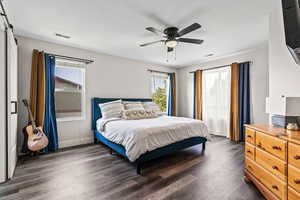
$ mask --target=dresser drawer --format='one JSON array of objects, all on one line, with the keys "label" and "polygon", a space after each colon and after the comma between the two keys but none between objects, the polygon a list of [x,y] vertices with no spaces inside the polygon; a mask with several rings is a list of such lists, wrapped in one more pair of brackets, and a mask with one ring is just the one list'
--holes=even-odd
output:
[{"label": "dresser drawer", "polygon": [[298,169],[290,165],[288,167],[288,182],[289,186],[293,187],[297,192],[300,192],[300,169]]},{"label": "dresser drawer", "polygon": [[300,198],[300,193],[296,192],[293,188],[289,187],[288,190],[288,200],[299,200]]},{"label": "dresser drawer", "polygon": [[255,162],[252,160],[246,157],[245,160],[245,169],[253,175],[257,174],[255,172],[256,165],[255,167]]},{"label": "dresser drawer", "polygon": [[281,199],[286,199],[287,191],[286,183],[277,178],[273,175],[260,166],[250,159],[248,159],[246,158],[245,162],[245,166],[248,171],[252,174],[264,185],[277,196]]},{"label": "dresser drawer", "polygon": [[270,153],[283,160],[286,160],[286,146],[287,142],[283,140],[277,138],[260,132],[256,132],[256,145],[257,147]]},{"label": "dresser drawer", "polygon": [[287,166],[285,162],[276,157],[271,155],[271,154],[257,148],[256,151],[256,162],[272,173],[272,174],[281,179],[285,181],[286,181],[286,178]]},{"label": "dresser drawer", "polygon": [[246,157],[251,158],[253,160],[255,160],[255,146],[252,145],[248,143],[246,143],[245,146],[245,153]]},{"label": "dresser drawer", "polygon": [[247,128],[246,129],[245,138],[246,142],[250,143],[251,144],[255,145],[255,130]]},{"label": "dresser drawer", "polygon": [[288,150],[288,160],[289,164],[291,164],[296,167],[299,168],[300,168],[300,145],[292,144],[294,143],[289,143]]}]

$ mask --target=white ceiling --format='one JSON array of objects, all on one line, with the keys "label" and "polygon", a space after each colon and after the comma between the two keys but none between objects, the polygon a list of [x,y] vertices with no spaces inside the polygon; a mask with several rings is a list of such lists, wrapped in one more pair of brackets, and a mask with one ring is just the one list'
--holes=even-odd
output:
[{"label": "white ceiling", "polygon": [[[23,0],[4,0],[4,5],[10,20],[14,25],[16,34],[20,35],[73,46],[113,55],[139,60],[155,64],[179,67],[201,62],[208,59],[205,55],[213,53],[215,58],[257,46],[267,41],[268,37],[268,16],[271,9],[271,0],[147,0],[50,0]],[[139,47],[140,43],[155,41],[161,38],[145,30],[145,27],[151,26],[163,29],[168,26],[176,26],[181,29],[195,22],[201,24],[202,28],[184,37],[204,39],[205,41],[202,45],[186,44],[180,43],[177,48],[177,59],[166,62],[166,51],[162,44],[157,44],[143,48]],[[56,37],[54,33],[60,33],[71,36],[71,39],[61,39]]]}]

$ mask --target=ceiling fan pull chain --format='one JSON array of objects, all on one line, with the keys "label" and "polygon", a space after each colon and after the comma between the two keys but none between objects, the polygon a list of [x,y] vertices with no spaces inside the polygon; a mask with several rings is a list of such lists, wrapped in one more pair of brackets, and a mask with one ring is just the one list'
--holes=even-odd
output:
[{"label": "ceiling fan pull chain", "polygon": [[165,49],[167,50],[166,53],[166,62],[169,62],[169,56],[168,47]]}]

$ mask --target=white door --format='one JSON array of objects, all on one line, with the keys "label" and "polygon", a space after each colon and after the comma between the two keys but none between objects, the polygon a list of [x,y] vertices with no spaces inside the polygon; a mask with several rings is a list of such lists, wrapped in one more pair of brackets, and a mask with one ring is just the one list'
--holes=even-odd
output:
[{"label": "white door", "polygon": [[229,137],[230,113],[230,89],[231,75],[231,71],[230,67],[221,68],[212,70],[207,70],[203,72],[203,89],[202,87],[203,93],[203,120],[208,127],[208,129],[211,134]]},{"label": "white door", "polygon": [[17,45],[13,34],[11,30],[9,29],[8,28],[7,35],[7,48],[8,70],[8,91],[9,89],[8,96],[8,114],[8,128],[9,126],[8,133],[8,178],[12,178],[16,166],[17,158],[17,130],[18,108],[18,96],[17,85],[18,81],[17,76],[18,71],[17,70]]},{"label": "white door", "polygon": [[0,183],[4,182],[6,179],[6,116],[6,74],[5,57],[5,53],[6,52],[5,45],[5,39],[6,35],[5,31],[5,27],[3,23],[0,18]]}]

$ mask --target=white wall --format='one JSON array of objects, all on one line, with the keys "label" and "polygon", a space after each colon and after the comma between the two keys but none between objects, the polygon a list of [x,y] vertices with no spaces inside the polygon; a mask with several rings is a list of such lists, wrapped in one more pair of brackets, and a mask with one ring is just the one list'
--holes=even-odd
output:
[{"label": "white wall", "polygon": [[283,101],[281,97],[282,95],[287,96],[296,97],[300,97],[300,66],[296,64],[289,52],[286,45],[285,38],[284,26],[282,9],[281,0],[274,0],[274,7],[271,13],[269,21],[270,22],[269,27],[269,84],[271,113],[280,114],[284,114],[284,110],[282,104]]},{"label": "white wall", "polygon": [[268,116],[265,112],[265,99],[268,95],[268,49],[267,45],[262,45],[262,46],[231,56],[220,59],[199,64],[197,67],[197,65],[183,68],[178,71],[179,91],[179,115],[186,117],[193,117],[193,74],[188,73],[197,69],[214,67],[219,66],[230,64],[236,62],[253,61],[253,63],[250,67],[251,110],[252,114],[251,115],[253,124],[254,123],[264,124],[268,123]]},{"label": "white wall", "polygon": [[[93,135],[91,129],[91,104],[90,102],[92,97],[103,97],[146,98],[150,97],[150,87],[149,74],[147,71],[148,68],[158,70],[170,72],[174,72],[177,70],[173,68],[154,66],[151,64],[144,63],[118,57],[107,55],[79,49],[22,37],[18,37],[19,45],[19,101],[24,98],[29,98],[30,90],[30,76],[31,70],[32,50],[35,49],[43,50],[46,52],[94,60],[95,62],[87,66],[86,73],[86,120],[82,121],[58,122],[58,131],[60,147],[89,143],[93,141]],[[27,120],[27,114],[24,106],[20,106],[19,122],[19,131],[20,133]]]}]

